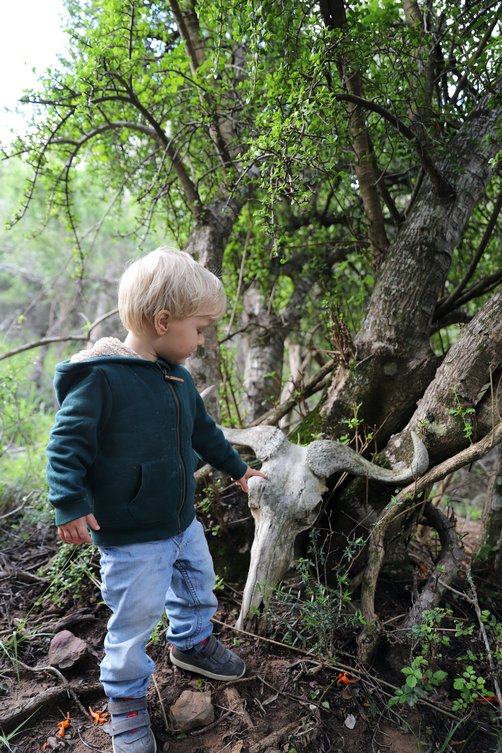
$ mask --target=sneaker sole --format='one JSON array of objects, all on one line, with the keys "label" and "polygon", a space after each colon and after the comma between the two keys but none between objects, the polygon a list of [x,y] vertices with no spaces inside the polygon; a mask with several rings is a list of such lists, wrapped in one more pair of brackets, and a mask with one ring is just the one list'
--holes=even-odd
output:
[{"label": "sneaker sole", "polygon": [[187,663],[179,659],[170,652],[170,659],[173,664],[180,668],[215,680],[228,681],[241,678],[245,674],[246,668],[245,666],[241,674],[225,675],[214,673],[199,667]]}]

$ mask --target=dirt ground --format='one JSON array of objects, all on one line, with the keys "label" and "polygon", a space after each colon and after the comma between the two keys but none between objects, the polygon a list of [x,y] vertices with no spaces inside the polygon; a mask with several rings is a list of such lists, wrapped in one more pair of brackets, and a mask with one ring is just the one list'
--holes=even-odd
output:
[{"label": "dirt ground", "polygon": [[[238,609],[238,595],[230,588],[221,592],[215,632],[247,661],[247,674],[240,680],[224,684],[198,678],[171,666],[161,631],[148,648],[157,668],[149,694],[150,710],[159,753],[406,753],[497,751],[493,737],[483,735],[485,709],[478,709],[457,726],[458,716],[438,712],[433,703],[399,711],[386,708],[392,684],[402,684],[398,674],[358,667],[352,646],[345,640],[335,662],[328,667],[303,652],[257,636],[239,633],[233,629]],[[99,685],[99,664],[108,611],[100,601],[92,572],[82,582],[78,600],[67,598],[57,607],[48,594],[48,580],[39,574],[39,568],[53,557],[56,547],[53,530],[42,524],[29,529],[10,520],[3,533],[0,548],[0,711],[0,749],[20,753],[56,750],[69,753],[111,752],[111,738],[90,718],[89,707],[95,712],[106,709],[106,700]],[[216,719],[203,728],[182,734],[173,729],[169,709],[184,690],[210,691]],[[74,668],[57,672],[47,666],[48,647],[53,634],[67,628],[88,644],[88,655]],[[70,714],[64,737],[57,736],[58,726]],[[445,700],[438,697],[437,706]]]}]

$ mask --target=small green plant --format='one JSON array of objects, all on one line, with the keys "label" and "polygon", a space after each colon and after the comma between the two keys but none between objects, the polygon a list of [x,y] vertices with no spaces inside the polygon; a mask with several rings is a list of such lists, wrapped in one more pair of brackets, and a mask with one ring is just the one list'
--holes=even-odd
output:
[{"label": "small green plant", "polygon": [[473,421],[473,416],[476,412],[473,407],[462,405],[459,395],[455,392],[455,407],[449,410],[449,414],[454,417],[459,418],[463,426],[463,433],[466,439],[470,442],[472,442],[474,428]]},{"label": "small green plant", "polygon": [[153,644],[155,645],[165,640],[165,634],[168,628],[168,619],[164,613],[161,618],[155,627],[151,635],[149,640],[148,645]]},{"label": "small green plant", "polygon": [[321,531],[317,529],[311,533],[308,557],[297,560],[296,567],[299,582],[291,586],[278,586],[266,592],[269,602],[264,614],[268,629],[272,636],[280,636],[281,640],[292,645],[298,645],[310,652],[320,654],[329,661],[333,661],[335,656],[335,643],[337,631],[359,623],[359,613],[348,608],[351,598],[349,586],[348,565],[365,542],[362,537],[350,541],[344,554],[343,560],[336,569],[335,582],[333,586],[326,584],[326,557],[320,542]]},{"label": "small green plant", "polygon": [[19,646],[23,639],[20,630],[14,630],[8,639],[0,641],[0,650],[15,669],[18,683],[20,681],[19,668]]},{"label": "small green plant", "polygon": [[398,704],[406,704],[413,707],[420,699],[425,697],[439,686],[446,679],[447,675],[446,671],[440,670],[432,671],[429,667],[429,662],[424,656],[417,656],[412,660],[411,665],[403,667],[401,671],[406,677],[405,683],[397,690],[392,698],[388,702],[389,707]]},{"label": "small green plant", "polygon": [[479,676],[472,665],[468,665],[460,677],[455,678],[453,682],[453,688],[458,691],[460,697],[453,701],[452,706],[452,710],[456,711],[465,710],[478,699],[487,697],[489,692],[486,686],[486,682],[483,677]]},{"label": "small green plant", "polygon": [[204,490],[204,495],[198,500],[196,505],[197,509],[200,513],[207,513],[210,509],[219,499],[222,489],[222,484],[219,478],[214,480],[214,481],[206,486]]},{"label": "small green plant", "polygon": [[439,649],[450,645],[450,637],[446,629],[442,627],[442,623],[447,619],[451,618],[452,614],[452,610],[439,607],[433,609],[425,610],[422,614],[422,623],[412,626],[412,635],[419,642],[421,654],[427,657],[432,661],[442,657],[442,655]]},{"label": "small green plant", "polygon": [[69,597],[75,601],[79,598],[84,583],[88,580],[98,583],[93,573],[97,570],[97,548],[93,546],[77,546],[61,543],[58,548],[57,554],[53,557],[48,566],[41,568],[40,574],[48,576],[51,580],[48,590],[38,601],[38,605],[48,595],[56,605],[61,605],[65,597]]},{"label": "small green plant", "polygon": [[225,584],[223,579],[222,576],[221,576],[217,574],[215,579],[215,583],[213,589],[215,591],[223,591],[225,587]]},{"label": "small green plant", "polygon": [[340,436],[339,441],[344,444],[349,444],[353,437],[355,439],[356,447],[359,447],[361,443],[359,433],[360,426],[364,423],[363,419],[359,417],[359,413],[362,403],[352,405],[352,417],[344,419],[340,422],[347,426],[348,433]]}]

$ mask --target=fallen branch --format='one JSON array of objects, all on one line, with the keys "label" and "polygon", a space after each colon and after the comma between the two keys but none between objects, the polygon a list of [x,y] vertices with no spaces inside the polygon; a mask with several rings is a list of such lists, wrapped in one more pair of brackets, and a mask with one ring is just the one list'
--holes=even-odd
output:
[{"label": "fallen branch", "polygon": [[69,697],[74,701],[77,699],[77,704],[84,713],[87,719],[88,713],[81,703],[77,696],[77,691],[80,696],[90,698],[103,693],[103,689],[100,683],[88,686],[81,686],[77,688],[73,688],[68,683],[64,686],[54,687],[48,688],[34,697],[21,704],[13,711],[0,715],[0,729],[5,733],[13,729],[44,707],[56,702],[60,703]]},{"label": "fallen branch", "polygon": [[260,753],[275,745],[281,741],[281,739],[285,737],[301,725],[301,720],[297,720],[286,725],[277,731],[270,734],[249,748],[249,753]]}]

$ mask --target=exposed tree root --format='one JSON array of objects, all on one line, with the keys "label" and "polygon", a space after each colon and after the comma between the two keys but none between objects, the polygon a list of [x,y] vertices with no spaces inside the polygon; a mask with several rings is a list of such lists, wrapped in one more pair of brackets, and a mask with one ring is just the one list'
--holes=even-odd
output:
[{"label": "exposed tree root", "polygon": [[[405,488],[387,504],[371,531],[368,544],[368,561],[363,575],[361,597],[361,610],[366,623],[357,638],[359,660],[365,663],[371,660],[382,634],[382,627],[375,610],[375,594],[377,582],[385,557],[385,540],[392,523],[400,516],[407,513],[416,499],[430,485],[440,480],[449,474],[483,456],[494,446],[502,440],[502,421],[494,427],[492,431],[476,444],[471,445],[456,455],[431,469],[413,484]],[[441,521],[436,517],[437,525],[443,529],[440,535],[443,548],[441,557],[444,556],[456,575],[454,562],[458,556],[457,546]],[[430,597],[432,584],[430,579],[426,583],[424,599]],[[432,577],[434,583],[438,578],[437,571]],[[420,595],[416,603],[422,603]],[[418,610],[413,613],[418,617]],[[447,553],[450,546],[451,553]],[[448,583],[443,589],[447,589]]]},{"label": "exposed tree root", "polygon": [[424,509],[424,516],[439,535],[441,546],[441,552],[438,562],[429,576],[418,597],[401,625],[406,630],[421,622],[421,615],[424,611],[438,606],[447,588],[455,579],[461,567],[466,565],[465,554],[460,537],[456,529],[456,519],[453,515],[449,518],[438,508],[428,502]]}]

